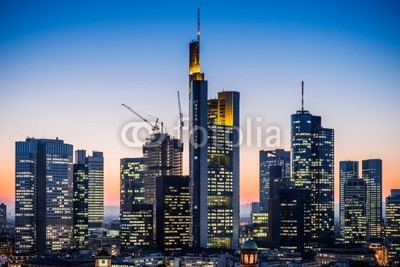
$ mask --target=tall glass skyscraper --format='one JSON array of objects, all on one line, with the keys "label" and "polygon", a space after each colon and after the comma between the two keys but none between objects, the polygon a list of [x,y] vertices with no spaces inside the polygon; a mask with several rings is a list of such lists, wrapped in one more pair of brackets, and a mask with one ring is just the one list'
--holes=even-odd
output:
[{"label": "tall glass skyscraper", "polygon": [[42,252],[48,250],[69,250],[72,246],[73,218],[73,189],[72,185],[73,181],[73,145],[65,144],[63,140],[55,139],[40,139],[28,138],[24,141],[16,142],[16,161],[15,202],[16,209],[15,212],[16,219],[15,226],[15,249],[16,253],[27,253]]},{"label": "tall glass skyscraper", "polygon": [[189,131],[190,135],[189,150],[189,162],[190,186],[192,201],[192,223],[191,227],[192,237],[192,246],[197,248],[202,247],[207,247],[207,112],[208,90],[208,84],[204,77],[204,73],[201,73],[200,62],[200,22],[198,16],[198,23],[197,40],[192,41],[189,45]]},{"label": "tall glass skyscraper", "polygon": [[238,248],[239,230],[239,144],[239,106],[240,96],[239,92],[230,91],[218,92],[218,98],[209,100],[208,103],[208,165],[207,200],[208,236],[207,247]]},{"label": "tall glass skyscraper", "polygon": [[340,161],[339,166],[339,201],[339,218],[340,232],[342,236],[343,236],[345,228],[345,189],[348,179],[354,178],[358,178],[359,176],[359,162],[357,161]]},{"label": "tall glass skyscraper", "polygon": [[332,244],[334,240],[334,129],[322,128],[320,116],[314,116],[302,106],[302,109],[291,115],[291,138],[292,160],[292,174],[295,183],[295,187],[299,189],[310,190],[309,202],[310,206],[305,217],[305,235],[310,230],[311,241],[326,244]]},{"label": "tall glass skyscraper", "polygon": [[93,151],[92,156],[86,157],[86,163],[88,170],[89,193],[88,194],[89,199],[88,206],[88,210],[89,230],[98,230],[102,229],[104,216],[104,163],[103,152]]},{"label": "tall glass skyscraper", "polygon": [[270,167],[275,166],[281,166],[282,173],[280,177],[288,181],[290,180],[290,151],[285,151],[282,149],[277,149],[275,150],[270,150],[266,151],[262,150],[259,153],[259,166],[260,188],[260,212],[268,212],[268,201],[270,194]]},{"label": "tall glass skyscraper", "polygon": [[189,176],[161,176],[157,177],[156,186],[157,197],[156,202],[156,246],[158,250],[162,250],[168,253],[179,251],[183,251],[189,247],[190,241],[190,227],[191,219],[190,204],[189,181]]},{"label": "tall glass skyscraper", "polygon": [[121,187],[120,192],[120,215],[121,227],[120,231],[121,243],[121,248],[123,251],[141,248],[153,248],[153,204],[144,204],[144,174],[146,170],[143,158],[123,158],[120,162],[120,172],[121,178],[120,183]]},{"label": "tall glass skyscraper", "polygon": [[359,244],[366,244],[366,195],[367,193],[366,188],[366,184],[364,180],[360,178],[348,178],[345,186],[344,187],[344,224],[343,239],[344,243]]},{"label": "tall glass skyscraper", "polygon": [[239,208],[239,149],[238,145],[239,137],[236,127],[239,127],[239,92],[220,92],[217,99],[208,100],[208,86],[200,67],[200,22],[198,9],[198,23],[197,40],[192,41],[189,45],[189,123],[190,138],[189,153],[190,186],[192,201],[192,246],[197,248],[215,247],[238,248]]},{"label": "tall glass skyscraper", "polygon": [[[89,197],[88,199],[89,188],[88,169],[85,163],[78,163],[79,157],[75,157],[76,162],[73,166],[73,230],[74,248],[81,249],[86,249],[88,245],[89,230],[88,215],[88,207]],[[78,150],[75,155],[77,155],[81,152],[86,152],[83,150]]]},{"label": "tall glass skyscraper", "polygon": [[382,208],[382,160],[378,159],[371,159],[367,160],[362,160],[362,176],[366,183],[367,189],[366,207],[367,227],[367,240],[370,240],[372,238],[381,238],[383,229]]}]

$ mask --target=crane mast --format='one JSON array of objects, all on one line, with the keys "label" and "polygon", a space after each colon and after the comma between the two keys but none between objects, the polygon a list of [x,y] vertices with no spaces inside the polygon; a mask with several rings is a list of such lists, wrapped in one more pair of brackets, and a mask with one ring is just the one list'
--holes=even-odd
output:
[{"label": "crane mast", "polygon": [[180,94],[178,90],[177,93],[178,102],[179,112],[179,137],[182,141],[183,137],[183,125],[184,127],[183,117],[182,108],[181,110]]}]

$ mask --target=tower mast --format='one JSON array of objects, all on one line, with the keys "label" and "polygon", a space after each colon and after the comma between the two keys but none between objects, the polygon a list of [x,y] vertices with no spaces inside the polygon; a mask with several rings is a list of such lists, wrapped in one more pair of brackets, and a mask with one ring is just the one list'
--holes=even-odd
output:
[{"label": "tower mast", "polygon": [[302,81],[302,97],[301,101],[302,111],[304,111],[304,81]]},{"label": "tower mast", "polygon": [[200,7],[198,7],[197,12],[197,41],[200,45]]}]

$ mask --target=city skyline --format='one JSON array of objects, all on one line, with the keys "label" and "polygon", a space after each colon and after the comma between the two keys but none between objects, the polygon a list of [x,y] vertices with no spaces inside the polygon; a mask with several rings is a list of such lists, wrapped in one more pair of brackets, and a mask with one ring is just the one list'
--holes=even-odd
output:
[{"label": "city skyline", "polygon": [[[6,59],[0,63],[0,122],[6,131],[0,141],[0,173],[2,185],[0,201],[14,207],[14,144],[27,136],[51,138],[59,137],[69,144],[74,145],[74,150],[81,149],[104,151],[105,205],[119,205],[119,158],[140,157],[142,148],[127,148],[120,139],[121,128],[127,122],[137,120],[119,106],[124,102],[160,118],[171,135],[178,135],[171,129],[178,124],[178,107],[175,91],[180,89],[184,114],[188,117],[187,70],[187,50],[185,45],[195,36],[196,24],[193,15],[197,6],[193,4],[184,4],[170,16],[162,13],[162,4],[147,16],[131,15],[116,7],[110,12],[116,16],[121,13],[121,19],[101,15],[102,8],[89,12],[84,5],[80,10],[93,13],[93,21],[78,16],[68,19],[61,17],[58,24],[51,26],[43,22],[22,31],[33,17],[24,18],[20,26],[13,24],[15,18],[5,16],[2,21],[13,25],[15,32],[4,30],[0,40],[0,55]],[[370,158],[380,158],[383,162],[383,198],[388,197],[390,189],[397,187],[400,171],[396,168],[400,145],[400,127],[395,123],[400,110],[396,100],[400,95],[396,87],[400,80],[396,75],[400,69],[400,37],[397,29],[391,34],[384,31],[377,35],[380,29],[395,18],[388,16],[368,32],[360,25],[343,26],[348,16],[333,25],[307,19],[305,15],[295,15],[278,4],[262,4],[273,9],[265,14],[257,12],[255,17],[246,17],[251,12],[256,12],[255,4],[247,6],[236,20],[227,18],[228,10],[237,15],[239,6],[235,4],[219,15],[220,5],[210,5],[206,0],[202,6],[202,69],[210,82],[210,96],[224,89],[239,91],[241,95],[241,126],[250,116],[255,127],[280,126],[281,133],[281,149],[290,149],[290,115],[300,108],[300,81],[305,80],[305,108],[323,117],[323,126],[335,128],[335,199],[338,203],[339,161],[350,160],[359,161]],[[241,187],[240,198],[242,205],[258,200],[258,150],[276,149],[272,147],[241,147],[241,184],[249,182],[256,186]],[[184,175],[188,174],[188,143],[186,137],[184,153]],[[292,46],[288,33],[295,33],[294,29],[300,30],[294,36],[300,47]],[[227,39],[231,45],[226,54],[219,53]],[[150,30],[140,41],[136,38],[147,26]],[[372,11],[370,2],[361,11],[367,14]],[[231,40],[240,36],[248,37],[249,42]],[[351,68],[364,68],[353,75],[347,73]],[[169,20],[169,29],[155,30]],[[282,37],[283,42],[274,41],[269,44],[270,37]],[[142,3],[134,7],[142,10],[150,7]],[[365,57],[375,59],[371,65],[364,61]],[[315,16],[315,8],[304,12]],[[182,21],[184,26],[179,30],[175,27]],[[279,10],[286,10],[282,17],[278,17]],[[323,35],[327,41],[315,41]],[[114,52],[120,48],[128,54]],[[377,15],[366,24],[371,26]],[[99,52],[104,58],[95,60]],[[158,23],[151,20],[160,15]],[[153,42],[160,37],[166,38],[159,42]],[[296,69],[292,65],[306,64]],[[225,65],[230,67],[230,71],[224,71]],[[337,47],[328,42],[335,40]],[[262,122],[256,122],[257,117],[262,118]],[[10,4],[9,9],[18,8]],[[69,75],[61,74],[68,70]],[[320,66],[326,60],[326,66]],[[99,32],[104,27],[105,33]]]}]

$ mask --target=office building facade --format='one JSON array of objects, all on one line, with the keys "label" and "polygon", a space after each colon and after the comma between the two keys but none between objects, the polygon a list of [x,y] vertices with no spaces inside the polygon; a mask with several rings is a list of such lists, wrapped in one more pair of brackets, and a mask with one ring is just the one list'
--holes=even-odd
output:
[{"label": "office building facade", "polygon": [[86,163],[88,170],[88,174],[89,190],[88,195],[89,199],[88,204],[88,216],[89,230],[101,230],[103,226],[104,212],[104,161],[103,152],[93,151],[92,156],[86,156]]},{"label": "office building facade", "polygon": [[383,229],[382,206],[382,160],[378,159],[371,159],[367,160],[362,160],[362,176],[366,183],[367,189],[366,207],[367,227],[367,240],[377,238],[381,238]]},{"label": "office building facade", "polygon": [[275,150],[266,150],[268,151],[261,150],[259,153],[259,167],[260,189],[260,212],[268,212],[268,201],[270,194],[270,166],[282,166],[282,171],[281,178],[290,181],[290,151],[285,151],[282,149],[277,149]]},{"label": "office building facade", "polygon": [[344,190],[344,226],[343,237],[344,243],[357,244],[366,244],[366,195],[367,193],[366,188],[366,184],[364,180],[359,178],[348,178]]},{"label": "office building facade", "polygon": [[189,176],[161,176],[157,178],[156,187],[157,196],[156,205],[156,245],[157,249],[165,251],[167,253],[181,251],[183,251],[190,246],[190,230],[191,218],[190,203],[189,180]]},{"label": "office building facade", "polygon": [[156,200],[156,178],[163,175],[182,175],[182,161],[183,145],[180,139],[172,138],[169,134],[156,132],[151,134],[147,141],[143,146],[143,160],[146,170],[144,173],[144,199],[146,204],[154,204]]},{"label": "office building facade", "polygon": [[62,140],[56,139],[38,139],[28,138],[24,141],[16,142],[16,154],[15,208],[16,206],[15,214],[16,218],[15,227],[15,249],[16,253],[25,253],[30,254],[36,252],[68,250],[72,247],[73,218],[73,190],[72,186],[73,180],[73,149],[72,145],[66,144]]},{"label": "office building facade", "polygon": [[[88,169],[85,163],[75,163],[73,166],[73,240],[73,244],[74,248],[79,249],[86,249],[88,245],[89,229],[89,225],[88,214],[89,210],[88,205],[89,200],[88,196],[89,192],[89,186]],[[78,162],[76,158],[76,162]],[[74,154],[77,155],[78,153]]]},{"label": "office building facade", "polygon": [[299,189],[309,190],[310,207],[307,211],[305,226],[306,232],[310,231],[311,238],[310,242],[316,242],[322,244],[333,244],[334,238],[334,130],[321,127],[321,116],[314,116],[302,106],[302,109],[291,115],[291,138],[292,160],[292,174],[296,188]]},{"label": "office building facade", "polygon": [[357,161],[352,161],[348,160],[350,161],[340,161],[339,164],[339,221],[340,233],[342,237],[344,235],[345,225],[345,190],[347,182],[348,179],[357,178],[359,177],[359,162]]},{"label": "office building facade", "polygon": [[120,183],[121,187],[120,194],[120,227],[121,247],[122,251],[139,248],[152,248],[154,236],[153,235],[153,204],[144,204],[144,174],[146,170],[143,158],[124,158],[120,160]]},{"label": "office building facade", "polygon": [[398,266],[400,253],[400,189],[392,189],[390,195],[386,199],[386,205],[385,216],[386,220],[385,229],[385,233],[384,250],[386,253],[387,257],[386,261],[387,265],[392,266]]},{"label": "office building facade", "polygon": [[207,210],[208,228],[208,238],[207,247],[227,248],[233,249],[238,247],[239,231],[239,157],[239,93],[232,91],[218,92],[218,98],[209,100],[208,105],[208,188],[207,192],[208,204]]}]

